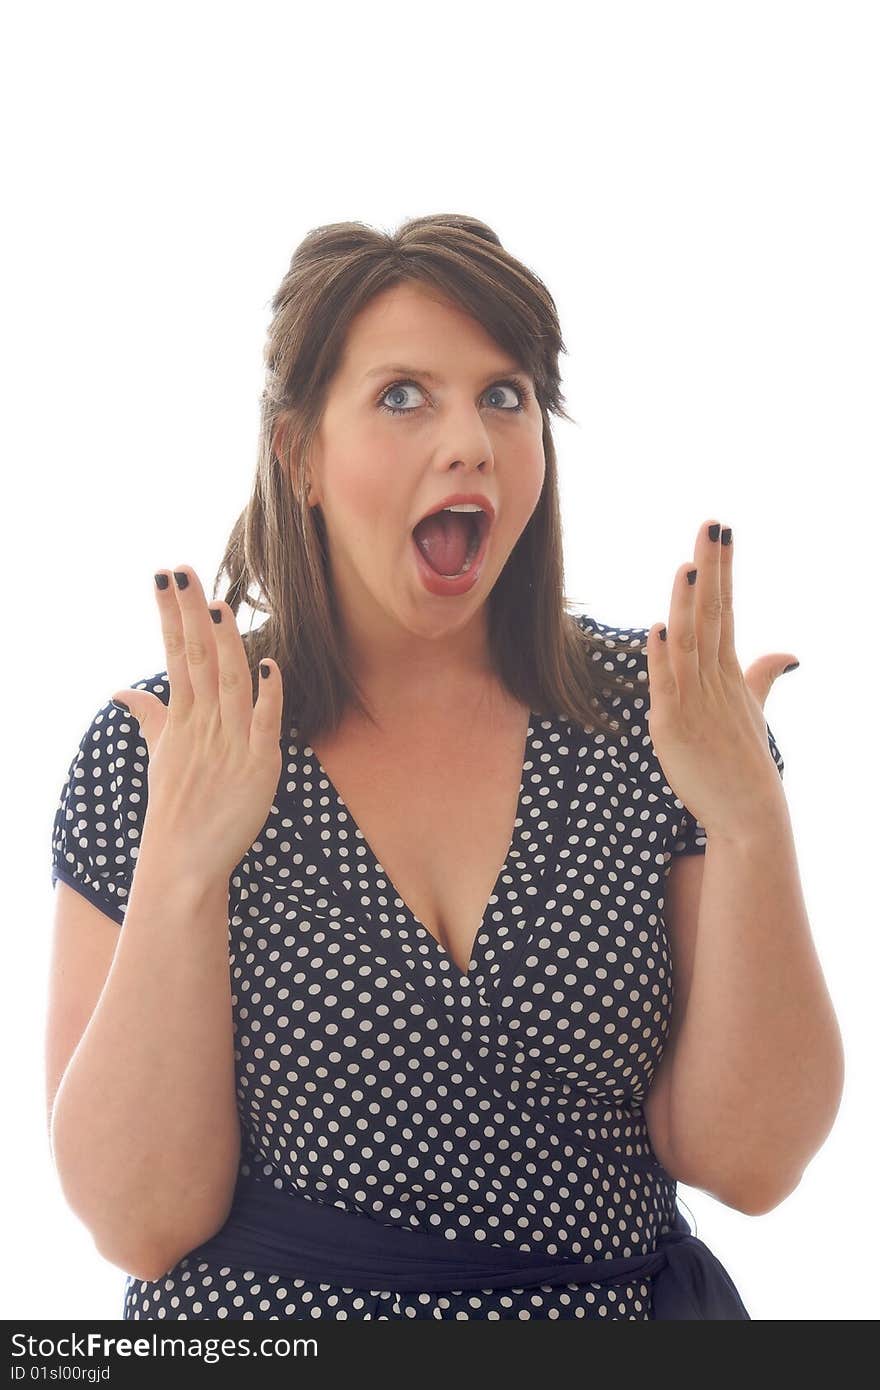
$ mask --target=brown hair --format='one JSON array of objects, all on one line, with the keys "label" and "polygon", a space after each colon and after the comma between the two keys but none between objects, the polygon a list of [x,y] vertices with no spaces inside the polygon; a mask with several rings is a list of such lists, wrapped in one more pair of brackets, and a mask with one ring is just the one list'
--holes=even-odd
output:
[{"label": "brown hair", "polygon": [[488,597],[490,653],[494,671],[511,695],[539,714],[560,715],[588,728],[615,733],[620,726],[602,708],[601,694],[635,684],[618,666],[638,643],[587,633],[565,609],[572,603],[563,592],[562,531],[550,414],[572,421],[562,404],[558,355],[565,351],[554,301],[542,281],[504,248],[489,226],[467,215],[442,214],[411,219],[389,235],[355,221],[318,226],[302,240],[271,303],[273,314],[264,351],[266,382],[262,392],[257,464],[251,497],[232,531],[214,581],[213,597],[217,599],[224,571],[230,580],[222,599],[236,612],[242,602],[269,615],[265,624],[241,634],[257,696],[259,659],[271,655],[281,670],[284,689],[283,729],[296,725],[302,745],[337,724],[351,702],[368,718],[372,717],[339,641],[321,508],[308,506],[308,461],[330,383],[340,361],[348,324],[373,296],[402,282],[421,282],[441,292],[470,315],[532,376],[542,415],[545,477],[539,501]]}]

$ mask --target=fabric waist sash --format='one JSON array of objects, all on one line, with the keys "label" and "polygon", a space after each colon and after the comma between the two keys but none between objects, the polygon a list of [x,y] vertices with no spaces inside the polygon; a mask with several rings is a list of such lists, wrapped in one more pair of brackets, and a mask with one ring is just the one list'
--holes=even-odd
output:
[{"label": "fabric waist sash", "polygon": [[602,1258],[589,1262],[501,1248],[459,1237],[452,1240],[432,1233],[385,1225],[368,1216],[279,1190],[271,1183],[239,1175],[229,1219],[213,1237],[189,1252],[189,1261],[205,1258],[224,1266],[368,1291],[438,1292],[569,1284],[623,1284],[651,1276],[654,1320],[751,1320],[729,1275],[707,1246],[694,1235],[677,1205],[673,1229],[659,1236],[653,1253],[626,1258]]}]

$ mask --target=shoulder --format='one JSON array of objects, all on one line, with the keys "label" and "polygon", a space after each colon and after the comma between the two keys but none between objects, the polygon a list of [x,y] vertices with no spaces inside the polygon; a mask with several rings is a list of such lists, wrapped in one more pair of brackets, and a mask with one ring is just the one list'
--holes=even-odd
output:
[{"label": "shoulder", "polygon": [[[148,800],[148,751],[137,721],[107,699],[90,718],[72,754],[56,801],[52,831],[52,883],[61,878],[121,923],[138,850]],[[148,690],[167,705],[171,694],[167,670],[128,683],[128,688]]]},{"label": "shoulder", "polygon": [[[630,693],[623,687],[617,687],[620,701],[622,717],[630,721],[638,715],[638,732],[642,747],[653,755],[653,747],[647,725],[647,719],[650,703],[647,644],[650,627],[619,627],[599,621],[586,613],[573,614],[578,627],[589,637],[591,651],[591,659],[599,663],[603,671],[624,673],[627,679],[634,683],[635,689]],[[784,774],[784,759],[772,729],[765,719],[769,749],[782,778]]]},{"label": "shoulder", "polygon": [[145,690],[155,695],[167,705],[170,698],[170,682],[167,670],[163,670],[129,683],[128,688]]},{"label": "shoulder", "polygon": [[[656,754],[650,732],[648,718],[650,702],[647,643],[650,626],[622,626],[600,621],[588,614],[575,614],[577,624],[590,640],[590,658],[603,673],[623,677],[623,683],[608,683],[604,704],[621,727],[613,736],[602,733],[594,735],[604,746],[604,753],[628,778],[642,786],[651,799],[661,803],[670,811],[681,813],[686,809],[668,784]],[[596,756],[591,737],[588,750],[591,756]]]},{"label": "shoulder", "polygon": [[595,675],[600,683],[608,676],[606,687],[612,697],[606,701],[612,714],[622,722],[621,737],[624,741],[636,733],[632,720],[637,715],[638,736],[647,735],[647,712],[649,704],[647,641],[650,628],[637,626],[625,627],[603,622],[586,613],[574,614],[575,623],[587,639],[588,660],[595,665]]},{"label": "shoulder", "polygon": [[612,623],[602,623],[590,613],[574,613],[573,617],[581,631],[586,633],[590,647],[595,649],[596,659],[601,659],[602,651],[621,657],[618,664],[622,662],[632,669],[645,670],[645,681],[648,676],[648,637],[649,627],[614,627]]},{"label": "shoulder", "polygon": [[[627,683],[610,687],[613,692],[607,699],[611,712],[622,724],[615,745],[609,744],[609,751],[626,765],[629,774],[644,782],[652,793],[669,801],[679,819],[672,853],[703,853],[706,842],[704,828],[692,818],[687,808],[668,783],[656,753],[649,729],[650,694],[647,649],[650,626],[623,627],[601,622],[586,613],[574,615],[577,624],[590,638],[590,657],[606,672],[624,674]],[[772,730],[767,723],[768,746],[782,778],[784,771],[784,760]]]},{"label": "shoulder", "polygon": [[[135,745],[140,745],[143,756],[147,754],[146,746],[140,738],[137,721],[108,698],[92,716],[80,738],[78,751],[73,760],[73,768],[77,767],[84,761],[101,761],[107,764],[130,761]],[[167,705],[170,699],[170,684],[167,671],[161,671],[116,687],[145,690],[153,694]]]},{"label": "shoulder", "polygon": [[[135,756],[148,758],[146,743],[141,737],[138,721],[108,699],[93,715],[80,741],[79,753],[94,763],[100,762],[109,767],[130,764]],[[167,671],[161,671],[115,687],[149,691],[167,706],[170,699],[170,684]]]}]

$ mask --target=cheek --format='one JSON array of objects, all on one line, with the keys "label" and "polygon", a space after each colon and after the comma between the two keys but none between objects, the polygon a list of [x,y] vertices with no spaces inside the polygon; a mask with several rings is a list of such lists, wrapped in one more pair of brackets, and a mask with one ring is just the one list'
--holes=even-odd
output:
[{"label": "cheek", "polygon": [[543,448],[540,444],[537,449],[520,460],[520,465],[513,470],[511,482],[511,511],[516,513],[520,527],[525,525],[538,504],[543,487],[546,469]]},{"label": "cheek", "polygon": [[357,528],[366,527],[373,531],[380,520],[394,514],[394,482],[396,474],[391,461],[361,451],[352,455],[352,462],[339,463],[334,469],[332,478],[328,480],[328,490],[334,501],[334,508],[339,516]]},{"label": "cheek", "polygon": [[542,446],[536,458],[532,476],[532,511],[536,507],[541,495],[543,488],[546,470],[545,459]]},{"label": "cheek", "polygon": [[381,499],[385,489],[382,481],[374,470],[361,467],[351,471],[346,482],[346,509],[352,520],[358,523],[365,523],[373,521],[381,510]]}]

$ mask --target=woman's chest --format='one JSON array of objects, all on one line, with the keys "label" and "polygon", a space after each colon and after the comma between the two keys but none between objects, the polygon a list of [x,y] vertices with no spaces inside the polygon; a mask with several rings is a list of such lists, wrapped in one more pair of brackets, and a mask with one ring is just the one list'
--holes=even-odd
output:
[{"label": "woman's chest", "polygon": [[[446,1085],[457,1066],[468,1079],[473,1059],[455,1051],[466,1027],[469,1047],[488,1050],[493,1084],[507,1064],[518,1078],[526,1071],[541,1085],[621,1103],[645,1090],[662,1049],[671,1009],[671,958],[663,920],[664,867],[675,825],[666,802],[657,799],[617,760],[584,750],[563,720],[521,719],[459,735],[426,719],[422,738],[373,740],[349,733],[295,744],[264,833],[245,862],[231,922],[232,979],[240,1083],[256,1112],[274,1118],[279,1079],[294,1097],[298,1115],[313,1090],[318,1055],[347,1096],[347,1081],[369,1057],[371,1079],[393,1076],[417,1088]],[[322,1085],[316,1093],[324,1104],[331,1089]]]},{"label": "woman's chest", "polygon": [[450,955],[461,972],[467,971],[476,935],[510,846],[521,786],[530,711],[518,705],[503,717],[481,727],[440,725],[398,731],[391,738],[344,728],[312,748],[389,881],[389,886]]}]

